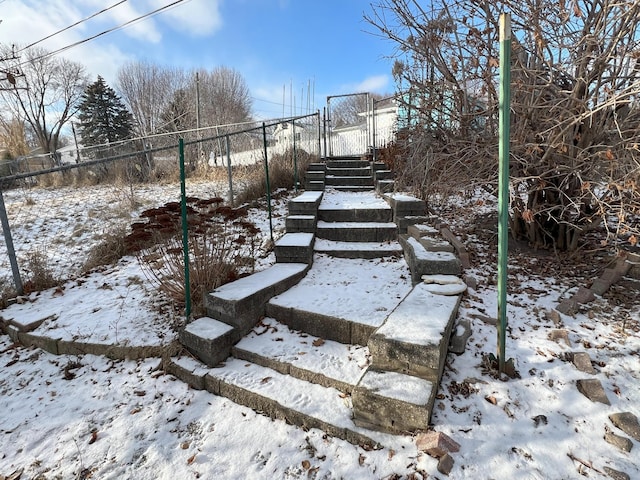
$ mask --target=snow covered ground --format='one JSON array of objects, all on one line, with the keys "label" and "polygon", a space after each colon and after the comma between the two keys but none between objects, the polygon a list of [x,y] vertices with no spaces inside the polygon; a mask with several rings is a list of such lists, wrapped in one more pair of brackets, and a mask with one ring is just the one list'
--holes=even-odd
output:
[{"label": "snow covered ground", "polygon": [[[470,289],[463,299],[458,318],[470,319],[473,332],[464,355],[449,355],[432,421],[435,430],[448,434],[461,445],[449,479],[539,479],[606,478],[605,466],[626,472],[632,478],[640,478],[640,446],[636,440],[629,454],[603,441],[607,429],[622,435],[607,418],[610,413],[629,411],[640,417],[640,304],[637,293],[618,292],[584,306],[575,317],[547,315],[556,304],[589,280],[580,267],[571,268],[555,257],[514,248],[510,262],[507,356],[513,358],[520,378],[494,378],[483,363],[483,355],[496,351],[496,328],[490,321],[497,316],[495,274],[495,233],[490,221],[483,227],[480,220],[496,207],[487,200],[470,199],[466,211],[459,208],[449,218],[452,230],[460,234],[472,255],[473,268],[466,273],[478,279],[477,289]],[[21,347],[2,334],[0,344],[0,479],[23,469],[22,479],[114,479],[235,478],[398,479],[445,478],[436,469],[437,461],[414,448],[371,451],[328,436],[315,429],[307,431],[264,416],[203,391],[196,391],[159,369],[160,360],[116,361],[94,356],[55,356],[37,349]],[[31,294],[26,301],[0,311],[2,318],[26,321],[47,319],[39,329],[67,338],[87,338],[93,341],[160,344],[174,338],[175,315],[148,285],[134,257],[126,257],[113,267],[73,280],[60,289]],[[88,248],[103,224],[91,224],[90,210],[108,211],[113,202],[92,191],[79,192],[77,213],[69,214],[69,202],[59,202],[61,211],[48,214],[45,230],[53,233],[51,238],[32,238],[50,245],[74,225],[85,224],[89,233],[82,237],[77,248]],[[566,355],[574,350],[588,353],[612,405],[588,401],[576,388],[576,380],[589,377],[575,368]],[[381,312],[387,307],[383,296],[370,303],[365,295],[352,297],[354,310]],[[156,206],[175,199],[176,192],[149,192]],[[24,225],[16,226],[18,238],[29,237],[29,222],[43,221],[24,214]],[[551,330],[566,329],[571,346],[549,339]],[[266,234],[268,230],[265,211],[252,210],[251,216]],[[341,276],[343,292],[348,292],[350,279],[358,277],[359,271],[344,271]],[[284,200],[273,215],[277,231],[283,231]],[[330,275],[319,261],[313,275]],[[37,204],[39,191],[29,191]]]}]

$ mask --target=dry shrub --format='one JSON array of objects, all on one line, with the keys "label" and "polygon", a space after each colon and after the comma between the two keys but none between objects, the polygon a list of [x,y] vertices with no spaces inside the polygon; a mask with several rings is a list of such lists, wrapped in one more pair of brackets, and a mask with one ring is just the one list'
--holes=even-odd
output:
[{"label": "dry shrub", "polygon": [[57,286],[61,285],[61,280],[55,276],[52,269],[48,263],[49,260],[46,254],[40,250],[36,249],[28,253],[25,262],[26,280],[23,284],[23,289],[25,294],[37,291],[40,291]]},{"label": "dry shrub", "polygon": [[[281,188],[290,189],[294,186],[294,176],[295,178],[293,150],[288,150],[283,154],[273,155],[269,162],[269,180],[271,192]],[[266,176],[264,165],[259,164],[249,167],[245,187],[236,198],[237,203],[248,203],[263,197],[266,195]],[[317,155],[313,155],[301,150],[296,150],[296,161],[298,181],[300,185],[304,185],[306,171],[310,163],[317,161]]]},{"label": "dry shrub", "polygon": [[[219,286],[237,278],[238,270],[236,266],[237,253],[237,243],[234,243],[236,234],[222,224],[216,228],[208,228],[195,235],[190,235],[188,244],[189,258],[189,279],[192,313],[195,317],[204,314],[204,295]],[[183,242],[180,236],[175,235],[170,238],[165,238],[155,245],[137,253],[137,257],[147,279],[159,289],[179,304],[185,305],[185,276]]]},{"label": "dry shrub", "polygon": [[125,239],[128,233],[126,225],[120,225],[115,228],[105,233],[102,239],[91,249],[87,258],[82,268],[82,272],[86,273],[96,268],[106,265],[115,264],[121,258],[127,254]]}]

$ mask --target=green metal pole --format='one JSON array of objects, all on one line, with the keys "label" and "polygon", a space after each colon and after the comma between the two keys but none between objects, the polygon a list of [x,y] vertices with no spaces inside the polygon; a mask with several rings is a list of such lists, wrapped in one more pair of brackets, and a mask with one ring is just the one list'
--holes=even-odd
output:
[{"label": "green metal pole", "polygon": [[184,139],[180,137],[179,142],[180,176],[181,192],[181,209],[182,231],[183,254],[184,260],[184,276],[185,282],[184,286],[185,292],[185,314],[187,322],[190,320],[191,312],[191,301],[189,263],[188,223],[187,219],[186,190],[185,160],[184,158]]},{"label": "green metal pole", "polygon": [[233,188],[232,171],[230,151],[230,141],[228,133],[225,138],[226,145],[227,167],[228,178],[229,188],[229,201],[230,205],[234,205],[234,195]]},{"label": "green metal pole", "polygon": [[295,120],[293,120],[292,123],[293,145],[293,152],[294,174],[294,192],[298,193],[298,182],[297,159],[296,142],[295,125]]},{"label": "green metal pole", "polygon": [[505,355],[506,347],[505,343],[507,323],[507,291],[508,235],[509,181],[509,149],[510,127],[510,85],[511,23],[510,14],[504,12],[500,17],[500,74],[499,97],[499,193],[498,256],[498,362],[499,372],[503,373],[505,369]]},{"label": "green metal pole", "polygon": [[268,158],[267,145],[266,130],[266,126],[264,122],[262,124],[263,137],[264,153],[265,171],[266,179],[266,188],[268,208],[268,214],[270,230],[270,238],[273,243],[273,228],[272,217],[271,196],[271,192],[269,175]]}]

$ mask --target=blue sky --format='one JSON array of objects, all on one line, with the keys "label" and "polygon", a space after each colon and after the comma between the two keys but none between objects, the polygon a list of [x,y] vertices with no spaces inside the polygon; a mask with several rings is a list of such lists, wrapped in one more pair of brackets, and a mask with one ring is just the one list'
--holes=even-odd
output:
[{"label": "blue sky", "polygon": [[[60,54],[85,65],[89,74],[95,78],[99,73],[113,86],[118,68],[129,60],[144,59],[163,65],[181,66],[187,69],[225,66],[238,70],[247,82],[254,100],[254,110],[261,119],[282,116],[283,86],[287,116],[291,110],[291,88],[298,110],[311,104],[313,110],[325,106],[326,96],[361,91],[392,93],[394,88],[390,72],[392,61],[387,58],[393,51],[392,43],[373,34],[374,28],[364,21],[363,12],[371,13],[370,2],[363,0],[187,0],[164,12]],[[113,0],[0,0],[0,43],[28,45],[119,1]],[[39,44],[49,50],[54,50],[91,36],[173,2],[175,0],[129,0],[99,16]],[[315,93],[311,102],[307,99],[308,93]]]}]

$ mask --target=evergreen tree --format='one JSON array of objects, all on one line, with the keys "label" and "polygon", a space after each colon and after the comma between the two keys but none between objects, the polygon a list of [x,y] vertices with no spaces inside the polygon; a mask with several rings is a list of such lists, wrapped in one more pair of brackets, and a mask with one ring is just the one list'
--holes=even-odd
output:
[{"label": "evergreen tree", "polygon": [[109,144],[130,138],[133,128],[132,114],[128,111],[121,99],[112,88],[108,86],[102,77],[98,76],[97,80],[86,88],[79,106],[80,135],[85,146],[104,144]]}]

